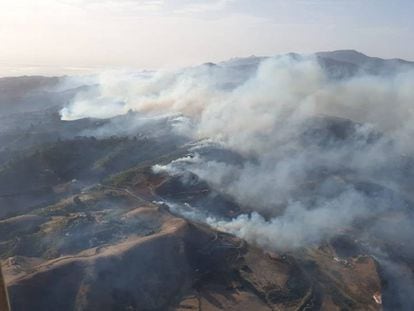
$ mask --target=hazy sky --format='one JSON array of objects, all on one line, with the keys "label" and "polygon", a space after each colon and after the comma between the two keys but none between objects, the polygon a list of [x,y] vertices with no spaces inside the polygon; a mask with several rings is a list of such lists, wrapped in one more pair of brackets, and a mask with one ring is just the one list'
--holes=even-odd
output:
[{"label": "hazy sky", "polygon": [[0,75],[33,74],[52,74],[95,71],[104,68],[149,68],[172,67],[222,60],[237,56],[270,55],[293,51],[306,53],[322,50],[345,49],[356,49],[371,55],[390,58],[395,57],[414,59],[414,0],[192,0],[0,0]]}]

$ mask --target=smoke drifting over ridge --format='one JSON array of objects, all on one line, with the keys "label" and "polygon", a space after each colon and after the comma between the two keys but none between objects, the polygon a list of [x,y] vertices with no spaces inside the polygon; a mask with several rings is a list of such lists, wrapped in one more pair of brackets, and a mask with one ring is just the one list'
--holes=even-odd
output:
[{"label": "smoke drifting over ridge", "polygon": [[[414,70],[408,65],[395,65],[397,70],[387,75],[366,73],[363,67],[350,77],[339,73],[334,80],[316,56],[288,55],[274,58],[237,60],[217,65],[209,64],[172,72],[146,72],[137,74],[103,75],[97,78],[97,86],[90,91],[79,94],[76,100],[60,112],[65,120],[87,117],[110,117],[124,114],[133,109],[148,120],[170,117],[175,131],[191,140],[208,139],[213,144],[242,155],[245,160],[241,164],[205,157],[201,151],[209,144],[194,148],[194,157],[176,161],[166,166],[155,166],[154,171],[180,175],[191,172],[207,182],[212,188],[233,198],[246,212],[230,222],[212,216],[205,220],[212,225],[233,233],[265,247],[273,249],[291,249],[319,242],[330,237],[356,222],[374,214],[395,210],[406,210],[411,203],[410,184],[414,179],[412,164],[413,147],[410,141],[413,134],[414,114]],[[410,230],[402,235],[414,233]]]},{"label": "smoke drifting over ridge", "polygon": [[293,251],[307,246],[318,245],[341,234],[346,234],[368,253],[379,261],[389,288],[384,291],[386,308],[408,310],[414,306],[412,291],[414,284],[410,266],[414,256],[412,243],[414,216],[413,208],[414,152],[412,141],[414,134],[414,64],[401,61],[389,61],[372,58],[354,52],[340,51],[306,56],[292,54],[278,57],[238,59],[218,64],[210,64],[169,72],[145,72],[129,74],[105,74],[98,76],[89,91],[78,94],[77,99],[61,111],[62,117],[67,120],[88,117],[106,118],[120,115],[121,120],[108,122],[96,135],[124,135],[157,123],[155,136],[164,127],[192,142],[189,148],[192,154],[165,165],[155,165],[152,171],[180,177],[184,183],[193,181],[190,177],[195,175],[217,192],[230,198],[241,207],[241,214],[231,219],[208,213],[202,205],[190,208],[171,202],[172,210],[197,221],[203,221],[216,228],[232,233],[266,249],[281,251]]},{"label": "smoke drifting over ridge", "polygon": [[[256,150],[261,137],[275,134],[275,129],[284,129],[283,133],[276,136],[284,136],[291,125],[297,125],[310,115],[326,114],[374,124],[382,130],[397,131],[409,128],[413,113],[410,105],[413,97],[412,82],[414,78],[413,68],[400,66],[398,71],[390,76],[378,75],[367,75],[362,71],[349,79],[331,80],[314,56],[288,56],[246,61],[224,63],[219,65],[210,64],[171,72],[147,72],[126,74],[116,73],[103,74],[96,77],[96,87],[79,94],[75,101],[61,111],[62,118],[67,120],[88,117],[106,118],[124,114],[129,110],[133,110],[150,115],[178,114],[189,118],[198,125],[188,135],[194,137],[218,137],[230,145],[240,149],[239,140],[245,141],[247,151]],[[242,140],[244,136],[258,138],[249,142]]]}]

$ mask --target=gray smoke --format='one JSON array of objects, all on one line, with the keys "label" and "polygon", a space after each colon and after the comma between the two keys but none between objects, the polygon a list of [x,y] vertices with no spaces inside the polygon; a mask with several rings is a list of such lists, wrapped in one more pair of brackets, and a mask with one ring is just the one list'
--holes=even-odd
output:
[{"label": "gray smoke", "polygon": [[[414,151],[411,138],[414,134],[414,65],[387,62],[388,70],[376,69],[378,61],[368,71],[363,68],[351,74],[347,64],[328,69],[318,57],[293,54],[274,58],[235,60],[217,65],[211,64],[169,72],[144,72],[133,74],[106,74],[96,77],[96,87],[91,91],[79,93],[73,102],[61,111],[62,117],[69,120],[86,117],[110,117],[126,115],[133,110],[137,117],[124,118],[119,122],[109,122],[99,133],[125,134],[155,123],[151,120],[164,120],[168,129],[194,142],[191,155],[164,165],[153,166],[154,172],[182,176],[184,181],[188,174],[194,174],[217,192],[232,198],[241,208],[242,213],[232,220],[209,214],[199,206],[182,206],[170,202],[174,210],[192,219],[202,220],[214,227],[237,235],[264,248],[284,251],[314,245],[356,227],[355,237],[379,259],[392,288],[398,288],[399,306],[405,308],[401,301],[411,305],[404,297],[410,297],[414,285],[411,277],[403,277],[406,266],[404,259],[393,257],[404,248],[403,257],[412,260],[414,253],[411,241],[413,235],[412,186],[414,179]],[[211,156],[211,148],[226,150],[239,156],[238,160]]]},{"label": "gray smoke", "polygon": [[[134,74],[104,75],[97,77],[97,89],[79,94],[73,102],[61,112],[64,119],[87,117],[110,117],[124,114],[131,110],[146,118],[173,117],[175,131],[193,140],[208,139],[215,144],[243,155],[247,160],[241,164],[233,164],[200,156],[174,162],[166,167],[156,167],[156,171],[164,170],[172,174],[183,174],[187,171],[194,173],[216,190],[230,196],[248,212],[229,222],[211,218],[207,222],[219,228],[239,235],[246,239],[271,248],[295,248],[326,239],[349,226],[356,220],[407,204],[389,193],[396,189],[404,196],[411,195],[406,187],[412,176],[402,170],[398,163],[408,162],[413,152],[410,140],[413,134],[414,70],[404,67],[387,76],[360,73],[345,79],[330,79],[314,56],[284,56],[260,60],[257,65],[246,69],[231,62],[218,65],[207,65],[170,72],[150,72]],[[374,196],[356,184],[374,182],[384,187]],[[124,124],[124,129],[134,128],[141,123],[139,118]],[[105,129],[114,134],[120,131],[119,126]]]}]

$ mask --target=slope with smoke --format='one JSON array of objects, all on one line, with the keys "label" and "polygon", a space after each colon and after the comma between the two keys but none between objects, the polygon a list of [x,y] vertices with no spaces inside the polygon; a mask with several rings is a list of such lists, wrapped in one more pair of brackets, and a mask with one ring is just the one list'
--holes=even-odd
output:
[{"label": "slope with smoke", "polygon": [[[370,74],[361,70],[351,77],[331,79],[315,56],[288,55],[270,58],[229,62],[217,65],[211,64],[169,72],[113,73],[98,76],[95,87],[78,95],[75,101],[61,111],[62,117],[67,120],[88,117],[106,118],[125,114],[132,109],[140,116],[130,120],[137,124],[124,124],[125,128],[136,128],[142,123],[163,118],[173,120],[171,129],[193,141],[199,141],[192,150],[195,156],[175,161],[165,166],[155,166],[153,171],[182,176],[190,172],[207,182],[212,188],[233,198],[247,212],[230,221],[221,219],[216,215],[210,215],[204,220],[209,224],[271,249],[291,249],[317,243],[336,234],[356,222],[376,214],[394,210],[408,210],[413,172],[411,168],[414,109],[414,70],[409,66],[400,65],[392,74]],[[202,153],[210,145],[229,150],[242,156],[242,163],[209,158]],[[400,234],[393,233],[393,238],[405,238],[413,233],[409,230]],[[119,128],[109,124],[105,132],[115,134]],[[372,231],[378,230],[378,224],[373,224]],[[374,182],[377,188],[372,190]]]},{"label": "slope with smoke", "polygon": [[[118,116],[91,135],[132,134],[153,124],[148,133],[154,135],[164,130],[173,132],[188,141],[191,155],[166,164],[154,166],[152,171],[180,177],[185,184],[195,175],[217,192],[229,197],[241,207],[242,213],[230,220],[217,214],[209,214],[201,205],[190,208],[170,201],[172,210],[243,238],[266,249],[287,251],[315,245],[341,234],[349,234],[380,262],[390,290],[386,291],[390,307],[409,308],[414,305],[411,294],[414,290],[413,276],[406,264],[414,259],[414,249],[410,241],[413,234],[412,186],[414,181],[414,151],[411,138],[414,134],[414,65],[406,62],[385,62],[381,70],[379,58],[370,64],[362,64],[360,54],[356,64],[314,55],[308,56],[292,54],[279,57],[238,59],[218,64],[210,64],[168,72],[112,73],[99,75],[90,90],[78,94],[74,101],[61,111],[62,118],[69,120],[87,117],[108,118]],[[215,155],[213,149],[226,151]]]}]

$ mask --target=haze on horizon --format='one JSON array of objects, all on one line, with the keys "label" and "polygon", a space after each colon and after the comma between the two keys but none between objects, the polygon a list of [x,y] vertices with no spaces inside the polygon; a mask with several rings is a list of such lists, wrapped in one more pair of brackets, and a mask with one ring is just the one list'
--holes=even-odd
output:
[{"label": "haze on horizon", "polygon": [[388,58],[414,59],[414,42],[412,42],[414,2],[407,0],[263,0],[259,1],[237,0],[99,0],[0,0],[0,76],[28,75],[33,74],[51,75],[88,73],[106,69],[148,69],[177,67],[252,55],[271,55],[289,52],[311,53],[316,51],[342,49],[354,49],[370,55]]}]

